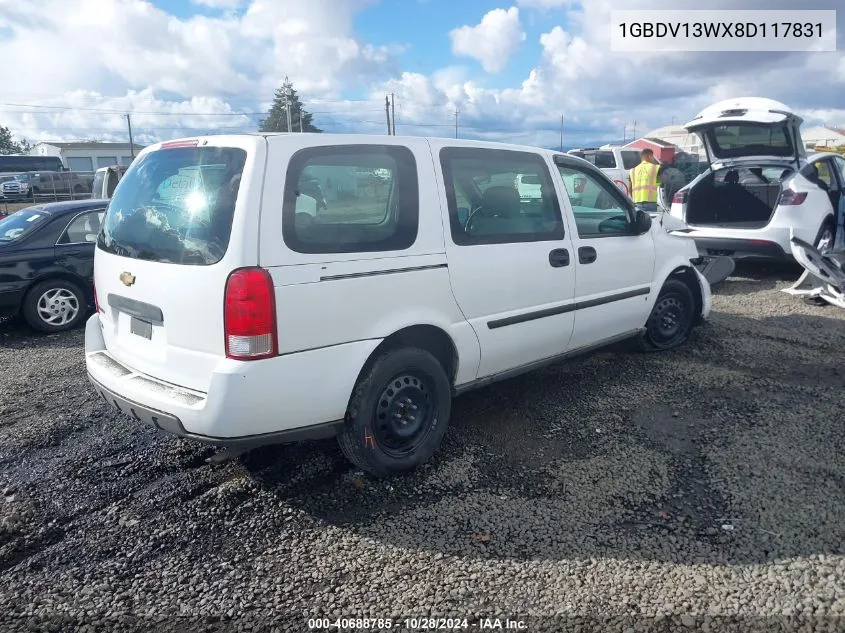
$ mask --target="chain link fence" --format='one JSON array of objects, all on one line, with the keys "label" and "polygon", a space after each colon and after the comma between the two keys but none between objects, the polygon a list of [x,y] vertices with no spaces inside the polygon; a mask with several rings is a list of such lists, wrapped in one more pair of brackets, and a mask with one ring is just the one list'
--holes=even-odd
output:
[{"label": "chain link fence", "polygon": [[36,204],[73,200],[86,200],[91,198],[95,172],[65,171],[67,172],[39,172],[14,176],[6,175],[0,176],[0,213],[8,215],[22,208]]}]

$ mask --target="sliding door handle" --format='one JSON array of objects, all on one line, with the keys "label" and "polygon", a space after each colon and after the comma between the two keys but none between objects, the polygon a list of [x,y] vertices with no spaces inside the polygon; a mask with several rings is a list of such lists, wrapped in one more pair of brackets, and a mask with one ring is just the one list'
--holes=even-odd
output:
[{"label": "sliding door handle", "polygon": [[580,247],[578,250],[579,262],[582,264],[589,264],[595,262],[597,258],[597,254],[596,250],[592,247]]}]

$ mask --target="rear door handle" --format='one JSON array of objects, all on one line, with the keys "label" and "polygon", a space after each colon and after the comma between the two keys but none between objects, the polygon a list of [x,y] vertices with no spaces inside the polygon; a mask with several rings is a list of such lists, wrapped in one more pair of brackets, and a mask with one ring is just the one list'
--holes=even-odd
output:
[{"label": "rear door handle", "polygon": [[578,249],[579,261],[582,264],[586,264],[593,263],[597,258],[597,254],[596,250],[592,247],[581,247]]},{"label": "rear door handle", "polygon": [[569,265],[570,261],[569,253],[567,249],[554,249],[549,254],[549,262],[552,267],[564,267]]}]

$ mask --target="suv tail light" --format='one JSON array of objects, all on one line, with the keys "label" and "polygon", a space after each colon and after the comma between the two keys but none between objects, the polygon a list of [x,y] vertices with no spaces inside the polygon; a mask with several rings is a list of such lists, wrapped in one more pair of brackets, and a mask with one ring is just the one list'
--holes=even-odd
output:
[{"label": "suv tail light", "polygon": [[802,204],[805,200],[807,196],[807,192],[796,192],[791,189],[785,189],[781,194],[777,204],[782,205],[794,206]]},{"label": "suv tail light", "polygon": [[224,331],[226,357],[239,360],[252,360],[268,358],[276,355],[278,351],[274,285],[269,272],[259,267],[239,269],[230,274],[226,284],[224,300]]},{"label": "suv tail light", "polygon": [[673,195],[672,200],[672,204],[686,204],[688,197],[688,191],[684,190],[679,190]]}]

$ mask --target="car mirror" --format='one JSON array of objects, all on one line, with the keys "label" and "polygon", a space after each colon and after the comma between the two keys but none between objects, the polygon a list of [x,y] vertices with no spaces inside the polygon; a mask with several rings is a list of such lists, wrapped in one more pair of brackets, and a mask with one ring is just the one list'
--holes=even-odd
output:
[{"label": "car mirror", "polygon": [[644,234],[650,231],[652,224],[652,219],[649,213],[642,210],[638,210],[635,215],[634,226],[635,232],[638,236]]}]

